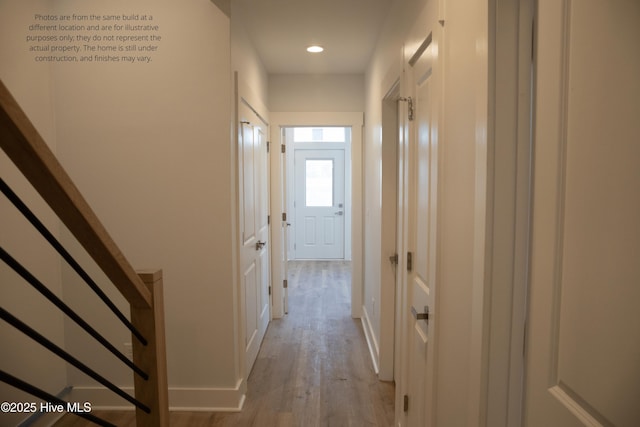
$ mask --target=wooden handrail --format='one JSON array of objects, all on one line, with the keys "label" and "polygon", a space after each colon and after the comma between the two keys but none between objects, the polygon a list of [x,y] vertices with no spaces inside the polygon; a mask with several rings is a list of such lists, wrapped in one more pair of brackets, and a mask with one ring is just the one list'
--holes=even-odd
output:
[{"label": "wooden handrail", "polygon": [[132,306],[139,308],[152,308],[152,295],[126,259],[68,175],[2,81],[0,79],[0,145],[7,155],[25,176],[121,293]]}]

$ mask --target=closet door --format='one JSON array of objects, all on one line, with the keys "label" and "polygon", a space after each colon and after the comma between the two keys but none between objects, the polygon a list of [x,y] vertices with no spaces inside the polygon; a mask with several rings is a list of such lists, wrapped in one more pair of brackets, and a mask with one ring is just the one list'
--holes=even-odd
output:
[{"label": "closet door", "polygon": [[538,0],[538,11],[535,68],[536,73],[532,234],[529,313],[526,356],[525,425],[531,427],[640,426],[640,318],[637,307],[640,300],[640,146],[640,2],[625,0]]}]

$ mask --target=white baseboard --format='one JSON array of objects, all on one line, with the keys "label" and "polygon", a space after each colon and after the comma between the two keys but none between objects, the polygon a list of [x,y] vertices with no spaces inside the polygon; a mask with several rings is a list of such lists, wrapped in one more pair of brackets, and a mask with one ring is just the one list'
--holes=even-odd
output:
[{"label": "white baseboard", "polygon": [[376,341],[366,308],[364,305],[362,309],[363,316],[361,318],[362,325],[369,350],[375,373],[378,374],[379,372],[379,347],[377,341]]},{"label": "white baseboard", "polygon": [[[245,400],[243,385],[243,380],[240,380],[234,388],[195,388],[169,387],[169,411],[195,411],[218,412],[237,412],[241,410]],[[84,387],[80,386],[73,388],[67,399],[71,402],[87,402],[91,403],[92,410],[133,410],[134,406],[111,391],[103,387]],[[122,390],[131,395],[135,394],[132,387],[123,387]]]},{"label": "white baseboard", "polygon": [[240,380],[235,388],[226,389],[216,388],[169,388],[169,399],[170,411],[198,411],[221,412],[237,412],[242,409],[245,399],[245,395],[241,386],[244,381]]}]

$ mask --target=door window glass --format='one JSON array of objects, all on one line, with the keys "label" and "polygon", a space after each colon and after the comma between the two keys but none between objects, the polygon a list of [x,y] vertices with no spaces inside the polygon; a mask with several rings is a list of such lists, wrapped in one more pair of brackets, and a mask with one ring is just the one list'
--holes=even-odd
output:
[{"label": "door window glass", "polygon": [[333,206],[333,180],[334,170],[333,159],[307,159],[305,165],[305,170],[306,206],[311,207],[329,207]]}]

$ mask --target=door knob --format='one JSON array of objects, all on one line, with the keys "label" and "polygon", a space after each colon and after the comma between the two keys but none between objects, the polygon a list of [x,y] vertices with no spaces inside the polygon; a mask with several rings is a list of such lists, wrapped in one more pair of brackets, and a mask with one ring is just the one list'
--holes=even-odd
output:
[{"label": "door knob", "polygon": [[427,306],[424,307],[424,312],[420,313],[418,313],[416,309],[412,306],[411,307],[411,312],[413,316],[416,320],[426,320],[424,321],[428,323],[429,317],[429,307]]},{"label": "door knob", "polygon": [[256,244],[256,250],[259,250],[263,248],[266,244],[266,242],[261,241],[257,241]]}]

